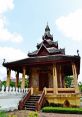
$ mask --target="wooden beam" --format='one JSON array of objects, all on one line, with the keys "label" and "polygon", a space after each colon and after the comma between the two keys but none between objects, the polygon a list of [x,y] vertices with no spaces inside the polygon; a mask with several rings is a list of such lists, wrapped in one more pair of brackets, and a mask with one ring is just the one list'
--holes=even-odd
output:
[{"label": "wooden beam", "polygon": [[72,64],[72,68],[73,76],[74,84],[75,92],[78,93],[79,91],[77,79],[78,81],[78,78],[77,69],[75,64],[73,62]]},{"label": "wooden beam", "polygon": [[55,63],[53,66],[53,82],[54,94],[57,94],[58,90],[57,92],[58,85],[57,82],[57,67]]},{"label": "wooden beam", "polygon": [[19,72],[16,72],[16,80],[15,87],[18,87],[19,79]]},{"label": "wooden beam", "polygon": [[22,80],[21,84],[21,88],[24,89],[25,87],[25,77],[26,71],[25,67],[23,67]]},{"label": "wooden beam", "polygon": [[8,67],[7,70],[7,75],[6,86],[9,87],[10,87],[10,81],[11,75],[11,71]]}]

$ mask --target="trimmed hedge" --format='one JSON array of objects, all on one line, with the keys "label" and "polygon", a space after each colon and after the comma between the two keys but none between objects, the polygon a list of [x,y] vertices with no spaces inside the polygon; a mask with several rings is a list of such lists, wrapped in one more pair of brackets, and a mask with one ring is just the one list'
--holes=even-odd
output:
[{"label": "trimmed hedge", "polygon": [[43,109],[42,107],[42,112],[51,113],[60,113],[73,114],[82,114],[82,108],[71,108],[59,107],[44,107]]}]

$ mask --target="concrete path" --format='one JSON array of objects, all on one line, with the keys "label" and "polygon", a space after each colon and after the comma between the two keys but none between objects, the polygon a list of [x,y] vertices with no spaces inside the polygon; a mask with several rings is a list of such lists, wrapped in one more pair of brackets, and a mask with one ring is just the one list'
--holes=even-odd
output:
[{"label": "concrete path", "polygon": [[[39,117],[82,117],[82,113],[81,115],[77,114],[64,114],[50,113],[44,113],[40,112],[39,115]],[[28,117],[28,115],[29,111],[23,110],[19,111],[10,112],[7,114],[13,115],[14,114],[18,116],[16,117]]]}]

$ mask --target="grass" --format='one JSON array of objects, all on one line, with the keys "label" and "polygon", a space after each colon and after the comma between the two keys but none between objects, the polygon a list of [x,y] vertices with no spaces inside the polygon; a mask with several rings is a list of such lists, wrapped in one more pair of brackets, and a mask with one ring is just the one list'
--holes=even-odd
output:
[{"label": "grass", "polygon": [[59,113],[72,114],[82,114],[82,108],[71,108],[59,107],[44,107],[43,109],[42,107],[42,112],[44,112],[48,113],[46,112],[51,113]]},{"label": "grass", "polygon": [[7,116],[6,112],[2,111],[0,111],[0,117],[7,117]]},{"label": "grass", "polygon": [[11,115],[10,115],[3,111],[0,111],[0,117],[17,117],[17,115],[13,115],[15,114]]}]

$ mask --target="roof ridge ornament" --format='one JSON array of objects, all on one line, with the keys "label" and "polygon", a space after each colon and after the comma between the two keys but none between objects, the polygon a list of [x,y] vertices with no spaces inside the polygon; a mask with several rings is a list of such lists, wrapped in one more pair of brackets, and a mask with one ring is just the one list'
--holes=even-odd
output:
[{"label": "roof ridge ornament", "polygon": [[47,39],[53,40],[53,37],[50,33],[50,29],[48,23],[48,21],[46,26],[44,35],[42,37],[43,41],[44,39],[48,40]]},{"label": "roof ridge ornament", "polygon": [[45,33],[47,31],[51,31],[50,30],[48,23],[48,21],[45,29]]}]

